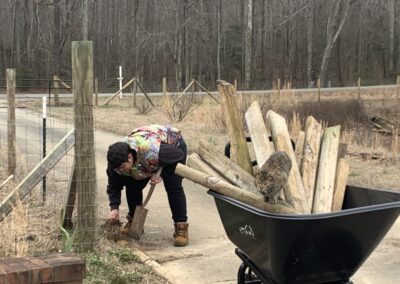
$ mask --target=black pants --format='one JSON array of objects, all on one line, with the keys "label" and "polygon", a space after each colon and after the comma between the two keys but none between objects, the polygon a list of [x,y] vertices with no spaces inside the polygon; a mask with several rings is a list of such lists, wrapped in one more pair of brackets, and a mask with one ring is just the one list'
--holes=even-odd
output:
[{"label": "black pants", "polygon": [[[177,164],[173,165],[164,166],[161,175],[167,193],[169,205],[172,213],[172,219],[176,222],[187,222],[187,210],[186,199],[184,191],[182,185],[182,178],[174,173]],[[151,179],[149,178],[142,180],[137,180],[130,178],[125,186],[126,188],[126,196],[129,210],[128,214],[132,217],[134,214],[135,209],[137,205],[141,205],[143,202],[143,190]],[[185,164],[187,151],[185,142],[178,147],[185,152],[185,158],[180,162]]]}]

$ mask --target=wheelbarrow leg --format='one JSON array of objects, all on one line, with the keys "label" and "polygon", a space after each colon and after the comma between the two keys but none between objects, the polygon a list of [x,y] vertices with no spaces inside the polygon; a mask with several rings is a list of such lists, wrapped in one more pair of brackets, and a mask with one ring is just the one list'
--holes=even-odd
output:
[{"label": "wheelbarrow leg", "polygon": [[277,284],[276,282],[271,279],[267,279],[258,269],[256,265],[254,263],[243,251],[236,247],[235,252],[243,262],[239,268],[238,273],[238,283],[243,284],[261,283],[270,284]]},{"label": "wheelbarrow leg", "polygon": [[238,273],[237,280],[238,278],[238,284],[261,284],[262,282],[262,281],[258,279],[249,267],[243,262],[239,268]]}]

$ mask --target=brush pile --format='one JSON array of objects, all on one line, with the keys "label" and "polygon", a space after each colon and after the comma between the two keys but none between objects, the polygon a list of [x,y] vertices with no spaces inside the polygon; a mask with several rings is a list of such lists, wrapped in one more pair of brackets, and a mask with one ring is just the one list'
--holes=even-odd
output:
[{"label": "brush pile", "polygon": [[[230,145],[230,151],[226,151],[225,155],[216,150],[208,142],[200,141],[197,153],[193,153],[188,157],[187,166],[179,164],[176,169],[177,174],[227,196],[231,197],[255,207],[270,212],[288,214],[309,214],[330,212],[340,210],[342,206],[349,169],[349,162],[340,155],[340,126],[324,127],[311,116],[307,117],[304,131],[300,131],[295,142],[291,139],[285,118],[270,109],[267,113],[265,123],[258,102],[254,101],[245,113],[246,133],[238,108],[236,91],[232,85],[224,81],[218,81],[218,87],[222,109],[227,122]],[[249,139],[254,150],[255,162],[250,160],[249,143]]]}]

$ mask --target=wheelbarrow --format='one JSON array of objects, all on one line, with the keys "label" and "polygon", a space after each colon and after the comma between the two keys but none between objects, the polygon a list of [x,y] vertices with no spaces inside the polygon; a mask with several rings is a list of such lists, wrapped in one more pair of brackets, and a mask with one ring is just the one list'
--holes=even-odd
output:
[{"label": "wheelbarrow", "polygon": [[286,215],[269,213],[220,194],[209,189],[208,193],[214,197],[218,211],[226,233],[231,242],[236,246],[236,253],[243,262],[238,271],[238,283],[261,283],[276,284],[297,283],[301,284],[324,283],[352,283],[350,279],[382,240],[400,214],[400,192],[358,187],[347,185],[342,211],[337,212],[309,215]]}]

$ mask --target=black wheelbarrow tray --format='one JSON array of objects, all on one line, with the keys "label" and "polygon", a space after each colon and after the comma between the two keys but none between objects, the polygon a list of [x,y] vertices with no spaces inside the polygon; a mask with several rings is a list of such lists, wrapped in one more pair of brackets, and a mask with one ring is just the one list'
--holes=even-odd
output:
[{"label": "black wheelbarrow tray", "polygon": [[268,213],[210,190],[207,192],[214,197],[219,214],[228,238],[237,247],[236,253],[244,261],[238,272],[238,283],[275,283],[279,284],[292,283],[351,283],[350,279],[373,251],[384,237],[396,220],[400,212],[400,192],[357,187],[347,185],[342,211],[329,213],[309,215],[289,215]]}]

